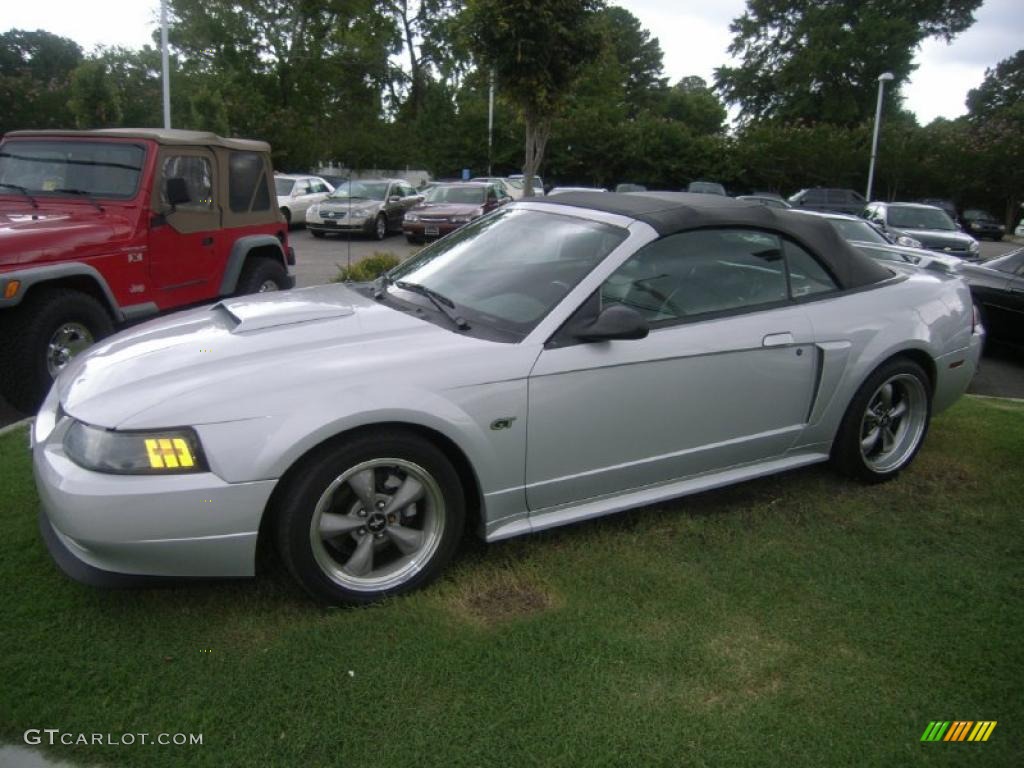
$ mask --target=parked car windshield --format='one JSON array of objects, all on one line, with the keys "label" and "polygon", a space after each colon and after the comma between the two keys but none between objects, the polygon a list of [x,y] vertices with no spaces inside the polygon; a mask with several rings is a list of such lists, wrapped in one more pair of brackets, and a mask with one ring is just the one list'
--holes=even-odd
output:
[{"label": "parked car windshield", "polygon": [[841,219],[828,218],[827,220],[843,239],[850,241],[869,242],[887,244],[888,242],[876,229],[866,222]]},{"label": "parked car windshield", "polygon": [[[16,140],[4,144],[0,153],[0,184],[22,188],[31,195],[52,194],[56,196],[75,194],[103,198],[127,199],[135,196],[145,156],[143,146],[121,142],[98,142],[59,140]],[[9,194],[9,188],[0,187],[0,193]]]},{"label": "parked car windshield", "polygon": [[294,179],[275,178],[276,195],[280,197],[285,197],[290,195],[295,185]]},{"label": "parked car windshield", "polygon": [[993,223],[998,223],[994,216],[986,211],[977,209],[968,209],[964,211],[963,218],[967,220],[992,222]]},{"label": "parked car windshield", "polygon": [[485,189],[472,187],[440,186],[428,190],[424,202],[432,203],[468,204],[479,205],[485,202]]},{"label": "parked car windshield", "polygon": [[338,186],[330,196],[331,198],[376,200],[377,201],[383,201],[387,192],[388,186],[388,182],[374,182],[352,181]]},{"label": "parked car windshield", "polygon": [[509,340],[518,341],[526,335],[598,264],[628,235],[625,229],[572,216],[530,210],[506,208],[478,220],[429,246],[388,274],[388,281],[393,285],[399,281],[423,286],[452,301],[455,312],[463,316],[474,330],[485,328]]},{"label": "parked car windshield", "polygon": [[901,206],[890,206],[888,210],[888,224],[898,228],[949,231],[956,231],[956,225],[943,210],[932,208]]}]

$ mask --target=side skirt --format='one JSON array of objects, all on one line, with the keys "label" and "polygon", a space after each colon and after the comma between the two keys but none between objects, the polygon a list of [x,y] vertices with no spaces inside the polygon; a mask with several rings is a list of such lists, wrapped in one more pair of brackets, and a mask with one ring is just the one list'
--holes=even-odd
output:
[{"label": "side skirt", "polygon": [[799,454],[757,463],[735,466],[721,471],[591,499],[575,504],[539,511],[497,527],[487,532],[486,541],[492,542],[661,502],[829,460],[828,453],[813,452]]}]

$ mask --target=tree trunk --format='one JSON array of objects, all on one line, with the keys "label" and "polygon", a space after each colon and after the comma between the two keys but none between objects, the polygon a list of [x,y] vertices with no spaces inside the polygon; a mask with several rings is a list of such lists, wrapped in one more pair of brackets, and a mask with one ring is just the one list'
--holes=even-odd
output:
[{"label": "tree trunk", "polygon": [[525,118],[526,127],[525,148],[525,154],[523,170],[524,197],[533,197],[533,180],[543,160],[544,153],[551,129],[551,123],[550,118],[541,118],[527,114]]}]

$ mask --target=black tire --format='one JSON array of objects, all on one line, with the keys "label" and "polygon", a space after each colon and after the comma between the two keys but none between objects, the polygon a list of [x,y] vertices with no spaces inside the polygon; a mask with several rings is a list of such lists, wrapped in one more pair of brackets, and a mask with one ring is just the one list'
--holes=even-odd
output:
[{"label": "black tire", "polygon": [[35,413],[53,382],[47,363],[48,346],[59,329],[66,324],[73,323],[83,327],[95,342],[113,333],[114,328],[111,316],[101,302],[88,294],[73,289],[41,287],[33,290],[19,306],[3,313],[4,336],[0,341],[0,392],[16,409],[29,414]]},{"label": "black tire", "polygon": [[[912,462],[923,443],[930,423],[932,390],[930,379],[921,366],[909,358],[897,357],[885,363],[873,372],[864,382],[851,400],[840,426],[832,450],[831,459],[834,466],[844,475],[871,484],[885,482],[894,478]],[[862,432],[866,424],[868,406],[880,388],[895,377],[901,378],[914,389],[909,377],[918,382],[923,399],[916,407],[924,410],[916,419],[924,418],[916,441],[908,437],[905,452],[894,458],[895,465],[881,469],[871,466],[861,450]]]},{"label": "black tire", "polygon": [[387,217],[382,213],[376,217],[372,234],[375,239],[379,241],[383,240],[388,236]]},{"label": "black tire", "polygon": [[320,230],[311,229],[309,230],[314,238],[320,239],[324,238],[326,233]]},{"label": "black tire", "polygon": [[[465,517],[464,492],[457,473],[445,455],[430,442],[418,435],[402,430],[386,430],[358,435],[350,439],[325,445],[311,454],[292,472],[277,496],[280,501],[276,510],[275,531],[278,551],[289,572],[307,592],[319,600],[332,604],[364,604],[421,588],[436,579],[453,556],[462,537]],[[401,582],[384,589],[354,589],[340,583],[317,562],[310,536],[318,502],[334,481],[347,471],[365,462],[384,459],[408,461],[426,471],[435,482],[443,501],[435,512],[444,521],[435,548],[430,556]],[[356,537],[356,533],[339,534],[343,545],[352,546],[347,537]],[[383,558],[395,554],[386,550],[392,544],[384,542]],[[380,489],[381,474],[375,474]],[[349,489],[342,483],[339,493]]]},{"label": "black tire", "polygon": [[[275,290],[284,290],[289,288],[288,275],[282,263],[271,258],[265,257],[249,258],[244,267],[236,288],[236,295],[244,295]],[[275,284],[276,288],[264,287],[271,283]]]}]

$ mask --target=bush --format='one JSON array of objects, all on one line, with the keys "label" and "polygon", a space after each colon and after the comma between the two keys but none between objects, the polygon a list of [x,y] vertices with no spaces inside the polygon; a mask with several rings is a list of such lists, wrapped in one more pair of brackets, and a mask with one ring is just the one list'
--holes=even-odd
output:
[{"label": "bush", "polygon": [[374,280],[381,275],[399,264],[401,260],[390,253],[377,251],[372,255],[358,262],[350,268],[339,266],[339,273],[332,282],[368,282]]}]

